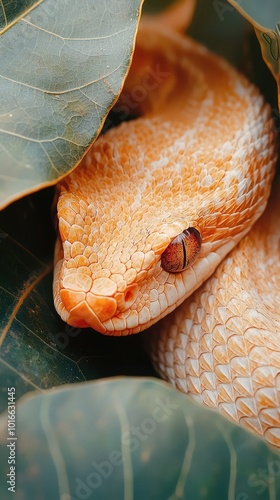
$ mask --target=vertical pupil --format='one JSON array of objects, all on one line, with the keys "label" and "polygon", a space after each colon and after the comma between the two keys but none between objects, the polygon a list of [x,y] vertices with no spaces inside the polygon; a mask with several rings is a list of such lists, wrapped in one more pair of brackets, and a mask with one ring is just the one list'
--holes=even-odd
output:
[{"label": "vertical pupil", "polygon": [[[181,242],[183,253],[183,264],[182,269],[185,269],[187,265],[187,250],[185,245],[185,241],[183,237],[181,241]],[[182,235],[184,233],[183,231]]]}]

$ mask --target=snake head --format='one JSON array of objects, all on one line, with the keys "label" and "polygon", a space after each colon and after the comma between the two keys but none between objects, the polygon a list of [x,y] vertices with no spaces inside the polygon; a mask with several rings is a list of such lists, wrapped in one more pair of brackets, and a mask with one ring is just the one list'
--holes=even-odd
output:
[{"label": "snake head", "polygon": [[[96,214],[92,205],[86,205],[83,201],[67,195],[67,201],[61,196],[58,205],[59,236],[57,240],[55,254],[54,293],[56,308],[63,319],[73,326],[82,327],[89,326],[102,333],[119,332],[117,331],[132,333],[140,330],[167,310],[175,307],[176,301],[185,289],[182,278],[178,278],[198,257],[201,245],[201,237],[199,231],[193,228],[181,232],[182,223],[171,224],[161,232],[145,230],[146,240],[144,245],[142,238],[137,247],[131,243],[114,255],[114,246],[107,248],[107,252],[112,254],[112,260],[106,256],[101,263],[102,245],[98,246],[91,236],[91,231],[96,225]],[[176,271],[177,281],[181,286],[174,286],[174,275]],[[118,231],[119,242],[123,238]],[[107,235],[114,237],[114,232]]]}]

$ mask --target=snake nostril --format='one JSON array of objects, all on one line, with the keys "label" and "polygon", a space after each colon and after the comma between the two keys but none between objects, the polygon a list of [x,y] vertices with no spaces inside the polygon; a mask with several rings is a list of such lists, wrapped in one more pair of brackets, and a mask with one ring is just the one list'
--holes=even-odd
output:
[{"label": "snake nostril", "polygon": [[129,285],[126,290],[122,293],[118,294],[118,298],[117,296],[115,296],[117,300],[118,304],[118,307],[119,311],[124,311],[128,309],[135,301],[137,297],[138,293],[138,285],[134,283],[134,284]]},{"label": "snake nostril", "polygon": [[127,290],[124,297],[125,302],[131,302],[129,301],[133,300],[133,295],[134,295],[132,291],[131,290]]}]

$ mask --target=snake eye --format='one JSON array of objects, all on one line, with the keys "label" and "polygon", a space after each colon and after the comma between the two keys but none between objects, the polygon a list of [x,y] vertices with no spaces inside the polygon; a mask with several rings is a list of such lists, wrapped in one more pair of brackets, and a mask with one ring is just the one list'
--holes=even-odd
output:
[{"label": "snake eye", "polygon": [[183,271],[193,264],[197,257],[199,253],[201,246],[201,236],[198,230],[192,227],[188,229],[183,231],[182,233],[175,237],[164,251],[161,257],[161,265],[164,270],[168,272],[179,272]]}]

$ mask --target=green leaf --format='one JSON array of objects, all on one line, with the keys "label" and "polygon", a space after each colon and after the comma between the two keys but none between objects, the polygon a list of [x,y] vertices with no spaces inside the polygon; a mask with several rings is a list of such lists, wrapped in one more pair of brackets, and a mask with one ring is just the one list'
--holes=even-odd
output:
[{"label": "green leaf", "polygon": [[227,0],[254,26],[261,48],[263,57],[276,80],[278,87],[278,102],[280,108],[280,11],[279,0],[268,0],[265,2],[262,0],[244,0],[240,1],[232,0]]},{"label": "green leaf", "polygon": [[[16,490],[19,499],[88,499],[101,500],[109,498],[116,500],[131,499],[137,500],[214,499],[230,499],[247,500],[253,498],[266,499],[277,498],[280,491],[280,458],[278,453],[267,446],[264,442],[231,423],[217,413],[195,404],[186,396],[175,391],[167,384],[150,379],[130,379],[120,378],[95,383],[79,384],[23,398],[16,406],[16,431],[10,423],[11,436],[7,432],[7,413],[0,418],[0,476],[5,479],[8,471],[8,457],[13,455],[13,437],[18,436],[15,443],[16,455]],[[0,498],[7,498],[7,483],[3,480],[0,486]]]},{"label": "green leaf", "polygon": [[19,0],[12,2],[9,0],[1,0],[0,7],[0,35],[18,21],[22,17],[32,10],[34,8],[40,4],[43,0]]},{"label": "green leaf", "polygon": [[75,166],[99,132],[108,111],[118,96],[130,63],[141,6],[143,0],[123,0],[119,2],[112,0],[59,0],[46,0],[1,36],[0,41],[0,80],[1,84],[0,105],[0,206],[4,206],[27,193],[49,184],[53,184]]}]

